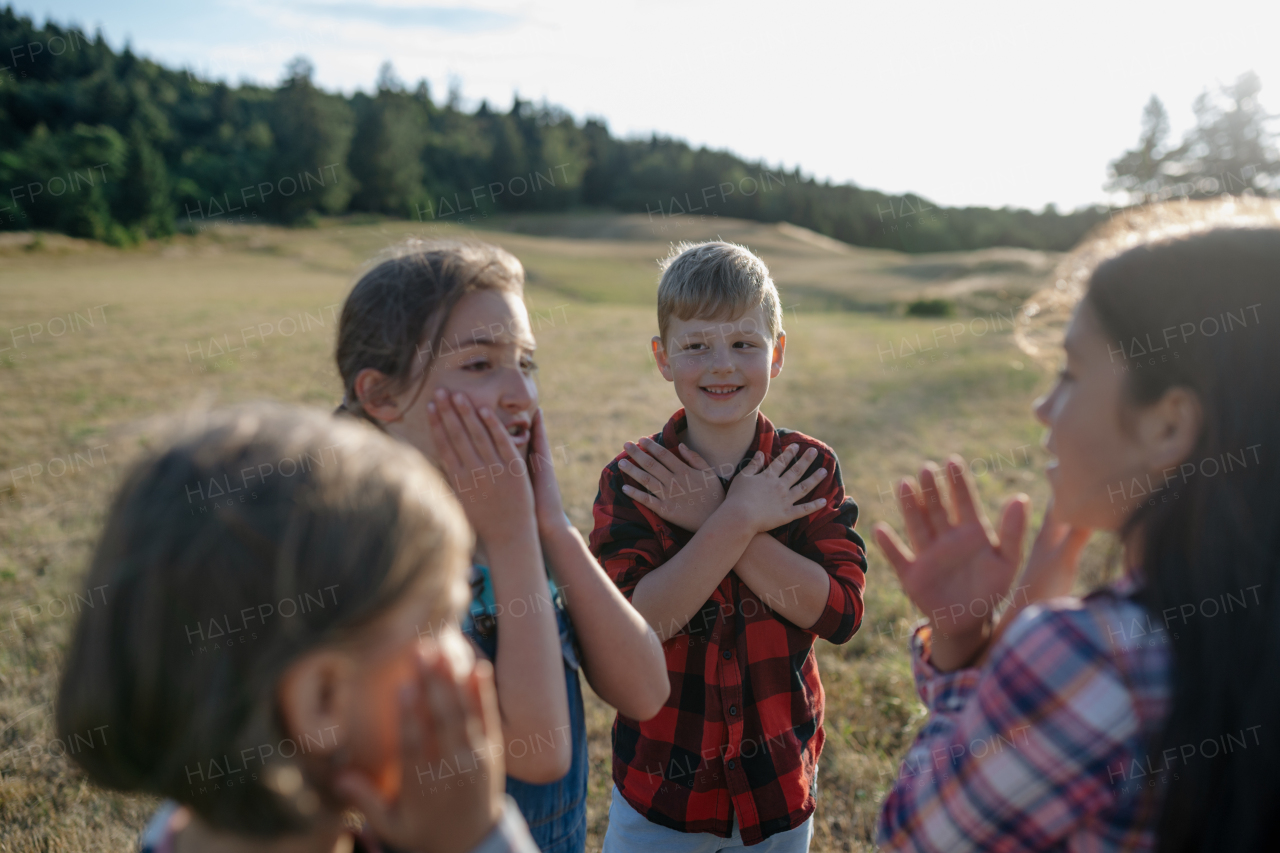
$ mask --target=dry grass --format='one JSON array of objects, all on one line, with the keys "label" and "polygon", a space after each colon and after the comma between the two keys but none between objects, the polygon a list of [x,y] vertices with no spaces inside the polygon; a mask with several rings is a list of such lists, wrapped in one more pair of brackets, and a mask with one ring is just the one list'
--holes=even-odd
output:
[{"label": "dry grass", "polygon": [[[0,851],[130,850],[154,802],[100,791],[87,785],[52,741],[51,702],[72,615],[56,601],[83,589],[80,579],[112,485],[161,415],[190,406],[268,398],[331,408],[341,393],[331,358],[334,313],[364,261],[387,244],[408,235],[461,233],[449,225],[333,222],[318,230],[235,229],[122,252],[47,235],[35,250],[13,235],[0,245],[0,423],[0,729]],[[722,220],[646,222],[644,217],[551,217],[504,219],[482,235],[512,249],[528,266],[544,404],[553,438],[568,451],[562,482],[571,519],[586,529],[600,469],[627,440],[657,431],[678,403],[648,359],[646,343],[654,328],[655,260],[673,240],[720,236],[756,247],[770,263],[787,303],[788,362],[763,408],[776,423],[807,432],[835,447],[847,485],[862,507],[861,529],[896,515],[886,496],[895,478],[911,472],[920,459],[957,451],[971,461],[990,509],[1002,494],[1025,489],[1043,507],[1042,455],[1027,404],[1047,379],[1014,349],[1008,327],[981,335],[978,320],[1004,310],[1034,286],[1041,261],[991,253],[924,259],[830,245],[785,227]],[[827,698],[827,745],[823,755],[814,850],[869,850],[878,805],[923,714],[912,688],[905,637],[914,617],[885,562],[872,550],[865,626],[848,645],[818,649]],[[591,696],[591,848],[598,849],[608,809],[610,712]],[[894,304],[947,287],[969,314],[957,320],[907,320],[888,312]],[[274,333],[239,351],[213,355],[210,340],[237,342],[243,327],[269,324]],[[963,335],[936,339],[934,330],[953,322],[971,324]],[[856,304],[877,309],[869,314],[829,310]],[[1088,576],[1096,576],[1102,555],[1090,551]],[[45,328],[33,341],[21,335],[27,323]],[[918,337],[931,351],[912,354]]]}]

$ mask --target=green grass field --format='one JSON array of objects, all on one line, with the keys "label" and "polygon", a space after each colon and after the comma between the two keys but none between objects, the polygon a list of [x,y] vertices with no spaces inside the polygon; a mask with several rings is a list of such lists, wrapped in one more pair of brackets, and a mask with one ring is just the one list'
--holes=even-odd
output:
[{"label": "green grass field", "polygon": [[[0,234],[0,668],[0,851],[130,851],[155,802],[96,790],[75,769],[54,737],[51,716],[60,663],[75,614],[95,594],[80,581],[109,495],[129,460],[155,431],[158,417],[187,408],[266,398],[332,409],[342,393],[332,359],[335,316],[348,289],[370,256],[401,238],[466,234],[458,224],[337,220],[306,230],[225,226],[132,250],[116,250],[52,235]],[[1015,348],[1011,332],[1015,307],[1040,284],[1055,258],[1016,249],[921,257],[856,249],[794,227],[711,218],[649,219],[643,216],[529,216],[480,222],[478,235],[512,250],[527,265],[529,305],[539,343],[540,388],[553,443],[566,445],[561,481],[571,519],[587,532],[600,469],[628,440],[657,431],[679,403],[647,355],[647,339],[655,332],[656,263],[673,241],[720,237],[749,245],[770,264],[786,306],[787,362],[762,409],[775,423],[815,435],[838,451],[847,488],[863,509],[859,526],[867,540],[872,522],[898,519],[889,490],[921,460],[958,452],[968,461],[991,512],[1005,493],[1027,491],[1040,511],[1047,496],[1039,429],[1029,403],[1048,383],[1047,373]],[[880,553],[871,545],[864,626],[842,647],[818,644],[828,705],[814,851],[870,850],[879,805],[924,714],[911,682],[906,639],[916,618]],[[600,849],[608,807],[610,709],[591,695],[591,849]],[[918,298],[944,298],[956,307],[955,317],[907,318],[901,308]],[[1096,542],[1086,556],[1082,584],[1099,576],[1105,556]]]}]

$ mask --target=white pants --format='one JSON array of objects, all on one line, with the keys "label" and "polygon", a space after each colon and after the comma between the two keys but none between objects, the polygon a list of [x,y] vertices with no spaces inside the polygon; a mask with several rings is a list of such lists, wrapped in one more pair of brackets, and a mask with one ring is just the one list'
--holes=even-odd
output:
[{"label": "white pants", "polygon": [[735,814],[730,838],[722,838],[710,833],[685,833],[652,823],[634,809],[620,794],[615,785],[612,790],[609,818],[602,853],[702,853],[748,850],[752,853],[807,853],[813,834],[813,816],[798,827],[769,837],[763,841],[749,847],[743,844]]}]

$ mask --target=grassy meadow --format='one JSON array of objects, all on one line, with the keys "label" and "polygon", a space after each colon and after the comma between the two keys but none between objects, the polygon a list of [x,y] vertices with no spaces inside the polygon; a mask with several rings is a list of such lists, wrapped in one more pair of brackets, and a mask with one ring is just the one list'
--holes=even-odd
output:
[{"label": "grassy meadow", "polygon": [[[1028,404],[1048,383],[1047,371],[1018,352],[1011,335],[1013,311],[1044,279],[1056,258],[1020,249],[916,257],[854,248],[795,227],[718,219],[559,215],[505,217],[478,223],[420,223],[342,219],[311,229],[222,226],[125,251],[53,235],[0,234],[0,740],[0,852],[132,850],[155,801],[101,791],[87,784],[54,738],[51,716],[59,666],[76,611],[95,595],[81,580],[112,487],[164,415],[187,408],[267,398],[332,409],[342,394],[332,357],[335,320],[344,296],[370,257],[404,237],[477,234],[511,249],[527,266],[528,302],[539,342],[540,388],[553,443],[566,447],[560,477],[570,517],[586,533],[600,469],[628,440],[657,431],[679,403],[648,357],[659,259],[674,241],[720,237],[749,245],[769,263],[784,299],[787,361],[762,408],[775,423],[814,435],[836,448],[848,490],[862,507],[859,527],[869,542],[872,522],[897,519],[889,489],[922,460],[957,452],[969,461],[990,512],[1008,492],[1027,491],[1040,511],[1047,496],[1039,429]],[[850,643],[817,648],[828,703],[814,851],[871,850],[878,807],[924,714],[911,681],[906,639],[916,618],[881,555],[870,545],[865,624]],[[589,848],[599,850],[608,812],[610,708],[589,695],[592,769]],[[958,308],[953,317],[907,318],[902,307],[917,298],[945,298]],[[1088,551],[1085,578],[1096,577],[1105,559],[1099,542]],[[260,333],[244,345],[241,329]]]}]

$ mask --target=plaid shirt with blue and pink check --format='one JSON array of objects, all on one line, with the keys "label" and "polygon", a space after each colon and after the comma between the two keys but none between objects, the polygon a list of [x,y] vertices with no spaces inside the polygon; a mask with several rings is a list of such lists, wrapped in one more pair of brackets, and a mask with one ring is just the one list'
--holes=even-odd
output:
[{"label": "plaid shirt with blue and pink check", "polygon": [[1108,851],[1153,849],[1160,793],[1172,769],[1152,745],[1167,715],[1171,676],[1170,632],[1131,597],[1138,586],[1131,574],[1120,581],[1083,599],[1060,599],[1027,608],[1012,624],[983,667],[940,673],[928,663],[928,626],[918,629],[912,643],[917,691],[932,715],[901,765],[899,775],[881,811],[877,838],[882,849],[920,851]]}]

